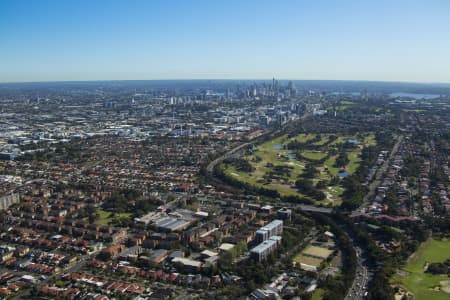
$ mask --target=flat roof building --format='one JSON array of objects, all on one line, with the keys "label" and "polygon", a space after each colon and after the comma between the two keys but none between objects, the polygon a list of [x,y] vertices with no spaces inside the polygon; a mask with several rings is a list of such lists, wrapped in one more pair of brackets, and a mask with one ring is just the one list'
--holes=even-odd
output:
[{"label": "flat roof building", "polygon": [[267,240],[271,237],[277,235],[281,235],[283,230],[283,221],[277,219],[260,228],[260,229],[256,231],[256,241],[258,242],[262,242]]},{"label": "flat roof building", "polygon": [[268,230],[270,235],[269,237],[274,235],[278,235],[282,233],[283,227],[283,221],[281,220],[276,219],[261,228],[261,229]]},{"label": "flat roof building", "polygon": [[279,236],[274,236],[269,239],[265,241],[264,241],[255,247],[250,250],[250,254],[252,258],[258,261],[261,261],[267,258],[270,254],[276,250],[278,246],[281,241],[281,237]]}]

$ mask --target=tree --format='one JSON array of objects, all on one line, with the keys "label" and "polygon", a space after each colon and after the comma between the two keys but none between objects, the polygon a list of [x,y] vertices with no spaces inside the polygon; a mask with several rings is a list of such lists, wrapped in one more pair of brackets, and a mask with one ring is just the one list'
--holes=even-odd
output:
[{"label": "tree", "polygon": [[305,169],[302,175],[307,178],[314,178],[318,173],[317,169],[316,169],[312,163],[308,163],[307,165],[306,163]]},{"label": "tree", "polygon": [[89,223],[94,223],[100,216],[96,209],[92,204],[88,204],[85,208],[85,212],[87,215]]},{"label": "tree", "polygon": [[346,166],[349,162],[349,160],[346,152],[345,151],[341,151],[340,153],[339,151],[338,157],[337,157],[333,166],[338,168],[342,168]]}]

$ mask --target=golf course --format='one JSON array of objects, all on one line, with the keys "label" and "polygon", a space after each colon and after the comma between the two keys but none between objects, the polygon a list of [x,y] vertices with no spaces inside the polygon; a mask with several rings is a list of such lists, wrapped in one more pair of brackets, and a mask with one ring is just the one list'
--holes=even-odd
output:
[{"label": "golf course", "polygon": [[[225,173],[235,179],[257,187],[263,187],[277,191],[283,196],[300,196],[315,202],[334,206],[340,205],[343,189],[339,182],[344,178],[354,173],[359,165],[362,148],[376,144],[373,133],[360,133],[353,136],[328,133],[330,134],[301,134],[294,136],[284,135],[256,146],[239,160],[225,163]],[[307,187],[302,189],[302,185]]]},{"label": "golf course", "polygon": [[409,259],[406,265],[400,273],[393,278],[393,284],[402,286],[409,292],[413,294],[415,299],[438,300],[450,299],[450,278],[446,275],[434,275],[426,272],[427,265],[431,263],[442,262],[450,258],[450,240],[440,240],[429,239],[420,246],[417,252],[414,253]]}]

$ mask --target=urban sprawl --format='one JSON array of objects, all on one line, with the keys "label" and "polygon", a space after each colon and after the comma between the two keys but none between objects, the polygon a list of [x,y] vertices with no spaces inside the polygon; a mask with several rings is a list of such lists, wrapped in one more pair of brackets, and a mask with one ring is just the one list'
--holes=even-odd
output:
[{"label": "urban sprawl", "polygon": [[[97,82],[0,84],[0,297],[8,299],[389,299],[395,296],[399,299],[447,299],[450,295],[450,243],[448,239],[450,226],[450,89],[425,90],[420,94],[397,92],[393,86],[364,87],[362,83],[347,83],[344,90],[336,83],[273,81],[213,81]],[[426,263],[415,269],[410,256],[425,255],[433,246],[440,255],[423,258]]]}]

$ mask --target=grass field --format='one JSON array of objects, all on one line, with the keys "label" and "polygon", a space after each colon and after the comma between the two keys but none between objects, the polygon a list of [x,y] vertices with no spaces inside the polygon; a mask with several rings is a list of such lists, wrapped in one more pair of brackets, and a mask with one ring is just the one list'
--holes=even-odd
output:
[{"label": "grass field", "polygon": [[[374,135],[369,133],[354,136],[338,135],[335,141],[331,140],[332,134],[301,134],[291,137],[284,135],[264,143],[257,146],[257,150],[250,154],[243,157],[249,162],[255,171],[249,173],[236,170],[236,167],[230,164],[225,166],[225,172],[238,180],[257,186],[276,190],[283,196],[287,196],[294,195],[309,198],[299,193],[295,187],[295,181],[301,177],[306,165],[312,162],[321,160],[329,156],[331,150],[336,151],[336,147],[347,142],[348,139],[354,139],[358,140],[357,146],[346,151],[349,162],[345,169],[350,174],[354,173],[358,167],[360,162],[360,156],[362,148],[366,146],[375,144],[375,139]],[[319,181],[327,182],[339,174],[340,168],[333,167],[336,161],[337,155],[332,155],[326,161],[315,166],[319,172],[316,177],[312,180],[315,185]],[[325,204],[338,205],[342,202],[340,197],[343,191],[342,186],[336,185],[327,187],[322,190],[326,195],[326,199],[321,202]],[[305,144],[306,149],[290,150],[286,147],[291,141],[295,141]],[[279,166],[290,167],[289,171],[276,174],[273,168]],[[300,152],[300,157],[294,154]]]},{"label": "grass field", "polygon": [[302,264],[300,263],[306,264],[317,267],[319,267],[324,260],[330,256],[333,252],[334,251],[321,247],[314,246],[312,245],[308,245],[307,247],[300,252],[293,258],[293,262],[297,264]]},{"label": "grass field", "polygon": [[323,299],[323,298],[325,291],[323,289],[319,288],[317,289],[316,289],[312,295],[312,300],[319,300]]},{"label": "grass field", "polygon": [[294,139],[298,141],[303,143],[308,141],[314,138],[315,136],[315,134],[300,134],[298,135],[297,135]]},{"label": "grass field", "polygon": [[[99,214],[99,218],[95,221],[96,224],[101,225],[108,225],[110,221],[111,221],[113,217],[112,217],[110,212],[98,209],[97,212]],[[122,213],[120,214],[116,214],[115,217],[118,218],[127,218],[131,216],[131,213]]]},{"label": "grass field", "polygon": [[354,173],[358,167],[361,160],[359,156],[360,153],[356,152],[350,152],[349,154],[348,152],[349,163],[347,167],[347,171],[350,173]]},{"label": "grass field", "polygon": [[424,269],[427,263],[438,262],[442,262],[450,258],[450,240],[440,241],[431,239],[421,245],[418,250],[409,260],[404,270],[410,273],[406,276],[396,275],[393,280],[393,284],[400,284],[415,295],[415,299],[438,300],[450,299],[450,294],[440,290],[441,284],[439,283],[447,281],[447,288],[450,288],[450,284],[448,276],[442,276],[429,274],[424,272]]},{"label": "grass field", "polygon": [[324,259],[328,258],[333,252],[334,251],[321,247],[313,246],[309,246],[302,252],[304,255],[308,255]]},{"label": "grass field", "polygon": [[320,160],[324,158],[324,157],[328,154],[321,151],[302,151],[302,156],[308,159],[315,160]]},{"label": "grass field", "polygon": [[300,264],[300,263],[307,264],[313,266],[319,267],[323,260],[321,259],[306,256],[300,253],[301,254],[297,254],[293,259],[293,262]]}]

